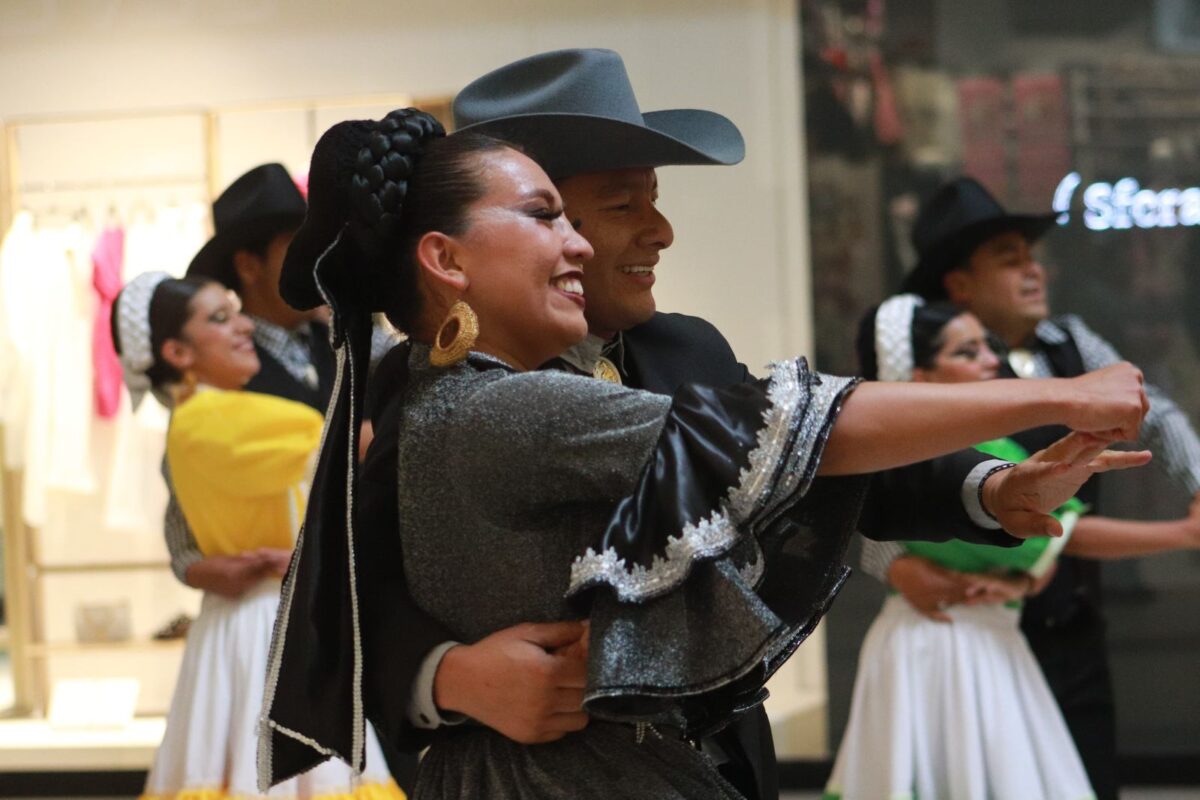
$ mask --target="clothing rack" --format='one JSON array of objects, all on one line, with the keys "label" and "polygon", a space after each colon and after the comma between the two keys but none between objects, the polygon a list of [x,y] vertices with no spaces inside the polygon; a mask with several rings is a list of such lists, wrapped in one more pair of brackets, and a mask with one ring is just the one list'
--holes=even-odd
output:
[{"label": "clothing rack", "polygon": [[[174,189],[191,200],[210,202],[233,176],[223,174],[222,165],[227,162],[234,169],[253,156],[256,164],[281,159],[272,149],[277,143],[268,135],[248,145],[240,138],[222,143],[222,126],[241,131],[255,114],[292,116],[302,129],[292,144],[304,143],[303,153],[294,152],[291,167],[296,173],[307,169],[307,156],[324,128],[343,118],[378,117],[392,108],[415,105],[434,114],[450,129],[450,100],[446,96],[415,101],[408,95],[390,94],[295,99],[204,108],[167,108],[94,113],[65,113],[0,119],[0,237],[8,231],[17,213],[35,200],[51,207],[88,209],[84,200],[106,202],[105,194],[119,193],[148,198],[149,206]],[[168,574],[169,564],[161,559],[137,557],[98,562],[93,558],[45,563],[39,555],[39,531],[25,524],[21,502],[23,473],[0,466],[0,487],[3,491],[3,542],[6,570],[5,599],[16,714],[44,714],[49,703],[52,659],[121,653],[123,658],[162,659],[179,652],[181,642],[154,642],[147,639],[101,644],[47,641],[46,581],[107,576],[118,581],[121,574]],[[189,157],[194,169],[167,169],[157,174],[144,166],[137,174],[90,174],[77,178],[33,173],[22,160],[22,136],[49,126],[92,125],[170,125],[172,119],[194,121],[201,127],[195,151]],[[155,144],[142,134],[135,147]],[[231,145],[243,147],[240,153],[227,153]],[[0,446],[5,433],[0,423]],[[115,160],[110,169],[121,170]]]},{"label": "clothing rack", "polygon": [[64,192],[82,192],[159,187],[167,187],[204,183],[208,180],[206,175],[182,175],[178,176],[165,176],[140,180],[120,179],[104,181],[55,181],[29,182],[18,187],[17,194],[23,197],[30,194]]}]

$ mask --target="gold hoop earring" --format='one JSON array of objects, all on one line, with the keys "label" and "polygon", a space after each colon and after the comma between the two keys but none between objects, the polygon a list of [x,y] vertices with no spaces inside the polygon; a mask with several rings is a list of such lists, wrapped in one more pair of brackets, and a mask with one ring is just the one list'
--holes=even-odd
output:
[{"label": "gold hoop earring", "polygon": [[[479,331],[478,319],[472,308],[465,301],[457,301],[452,305],[437,332],[430,353],[430,364],[439,367],[450,366],[463,360],[478,337]],[[446,341],[447,334],[451,338]]]},{"label": "gold hoop earring", "polygon": [[172,386],[169,392],[174,405],[178,405],[192,396],[196,391],[198,384],[197,375],[191,370],[187,370],[182,373],[181,380]]}]

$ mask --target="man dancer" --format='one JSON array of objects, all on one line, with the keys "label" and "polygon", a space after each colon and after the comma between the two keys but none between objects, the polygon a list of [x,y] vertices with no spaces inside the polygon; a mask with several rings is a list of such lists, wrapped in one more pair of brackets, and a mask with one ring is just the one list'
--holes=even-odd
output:
[{"label": "man dancer", "polygon": [[[469,85],[454,102],[460,128],[495,135],[524,147],[551,175],[562,194],[568,218],[592,245],[596,254],[583,271],[590,337],[563,357],[556,366],[662,393],[672,393],[684,382],[730,384],[750,378],[721,334],[706,321],[682,315],[656,313],[652,291],[658,254],[673,242],[671,226],[656,207],[657,189],[654,167],[676,164],[730,164],[742,160],[743,140],[730,121],[710,112],[640,112],[619,56],[612,52],[584,50],[542,54],[506,66]],[[581,647],[569,647],[586,634],[579,623],[516,626],[470,645],[459,645],[415,606],[404,588],[398,552],[360,558],[360,562],[389,562],[389,592],[362,610],[368,660],[391,664],[386,686],[364,685],[368,712],[379,733],[404,749],[418,749],[436,727],[469,717],[523,743],[549,742],[587,724],[580,709],[586,677]],[[702,745],[718,760],[726,777],[748,797],[777,798],[774,751],[765,713],[758,707]],[[932,500],[923,507],[940,510],[938,519],[916,520],[911,509],[895,513],[898,524],[994,541],[1007,537],[975,527],[960,500],[965,476],[986,457],[968,452],[936,487],[953,501]],[[385,501],[387,484],[357,495],[356,541],[372,526],[386,539],[386,519],[395,517],[395,501]],[[373,469],[373,462],[394,460],[394,431],[379,430],[360,474],[395,481],[386,470]],[[391,370],[384,364],[370,406],[382,411]],[[407,710],[385,702],[396,686],[413,685]],[[360,501],[367,495],[381,498],[378,507]]]},{"label": "man dancer", "polygon": [[[922,207],[912,234],[920,259],[902,287],[929,300],[949,300],[973,313],[999,339],[1003,377],[1071,377],[1121,361],[1116,351],[1075,315],[1051,317],[1046,298],[1045,273],[1032,252],[1033,245],[1054,226],[1055,213],[1033,215],[1009,214],[978,182],[962,176],[941,187]],[[1117,798],[1115,717],[1101,603],[1099,562],[1064,555],[1050,584],[1025,604],[1021,625],[1062,709],[1098,799]],[[898,545],[868,541],[864,546],[863,569],[899,590],[915,607],[936,618],[944,606],[960,601],[968,576],[949,576],[925,560],[904,555]],[[1200,441],[1185,415],[1160,389],[1146,385],[1152,404],[1142,426],[1139,446],[1153,451],[1161,467],[1191,496],[1200,490]],[[1041,428],[1012,437],[1032,453],[1063,433],[1061,428]],[[1098,481],[1092,480],[1077,495],[1093,506],[1099,495]]]}]

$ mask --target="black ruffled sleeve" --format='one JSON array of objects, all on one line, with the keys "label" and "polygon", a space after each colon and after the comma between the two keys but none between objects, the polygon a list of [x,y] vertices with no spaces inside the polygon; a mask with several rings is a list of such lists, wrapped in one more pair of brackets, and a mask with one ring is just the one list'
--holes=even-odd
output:
[{"label": "black ruffled sleeve", "polygon": [[848,573],[842,559],[855,524],[865,486],[864,478],[815,479],[822,453],[843,401],[856,381],[814,374],[803,359],[775,364],[769,379],[722,389],[690,385],[677,392],[653,454],[632,495],[622,500],[601,539],[573,563],[568,595],[587,607],[591,620],[589,683],[584,706],[595,716],[614,720],[674,724],[697,736],[721,726],[734,713],[761,701],[765,681],[815,627]]}]

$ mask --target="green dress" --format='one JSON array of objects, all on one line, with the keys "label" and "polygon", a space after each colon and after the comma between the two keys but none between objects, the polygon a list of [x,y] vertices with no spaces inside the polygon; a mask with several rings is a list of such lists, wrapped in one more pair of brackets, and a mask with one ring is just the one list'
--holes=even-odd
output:
[{"label": "green dress", "polygon": [[[1086,505],[1076,498],[1072,498],[1053,512],[1064,528],[1062,537],[1034,537],[1026,540],[1016,547],[1003,547],[952,540],[941,542],[908,541],[902,543],[907,553],[924,557],[946,568],[961,572],[990,572],[1007,571],[1025,573],[1039,577],[1047,571],[1068,540],[1078,518],[1087,511]],[[998,458],[1017,463],[1029,458],[1029,454],[1021,445],[1009,438],[1000,438],[977,445],[976,449]]]}]

